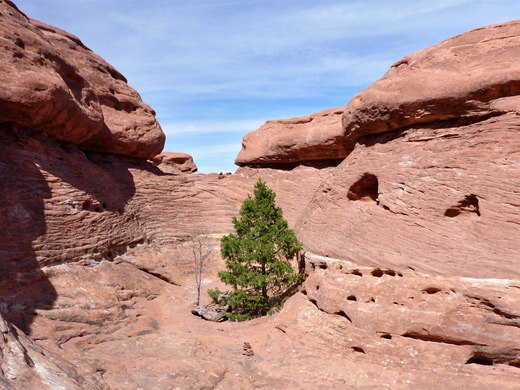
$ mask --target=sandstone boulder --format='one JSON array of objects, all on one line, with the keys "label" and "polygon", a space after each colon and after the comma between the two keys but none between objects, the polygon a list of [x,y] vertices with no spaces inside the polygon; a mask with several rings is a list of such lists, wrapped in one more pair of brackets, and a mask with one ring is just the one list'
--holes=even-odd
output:
[{"label": "sandstone boulder", "polygon": [[158,162],[158,166],[163,172],[168,173],[173,173],[177,174],[184,173],[193,173],[197,171],[197,167],[195,164],[191,155],[185,153],[181,153],[163,152],[157,156],[155,160]]},{"label": "sandstone boulder", "polygon": [[1,1],[0,6],[0,22],[2,66],[0,70],[0,81],[3,87],[0,93],[0,121],[47,134],[58,139],[76,144],[81,144],[83,149],[128,155],[140,158],[151,158],[162,151],[165,136],[155,118],[155,112],[141,100],[137,92],[128,86],[125,79],[120,73],[85,46],[77,37],[58,29],[28,18],[10,1]]},{"label": "sandstone boulder", "polygon": [[283,168],[291,168],[298,165],[306,165],[318,167],[335,166],[345,158],[350,148],[342,136],[341,118],[344,108],[336,108],[323,111],[313,114],[308,117],[268,121],[259,129],[249,133],[243,137],[242,148],[234,164],[241,166]]},{"label": "sandstone boulder", "polygon": [[517,112],[520,107],[517,96],[520,92],[520,65],[517,60],[520,55],[520,20],[508,23],[490,26],[470,31],[408,56],[394,64],[385,76],[362,92],[350,102],[343,116],[344,135],[357,139],[367,134],[380,133],[438,122],[458,121],[466,123],[480,120],[509,111]]},{"label": "sandstone boulder", "polygon": [[138,93],[132,88],[128,86],[126,78],[110,65],[84,45],[78,38],[64,31],[35,20],[31,20],[32,24],[38,28],[57,51],[81,77],[87,81],[97,98],[104,120],[103,125],[99,131],[89,138],[81,143],[80,148],[89,150],[126,155],[141,158],[151,158],[161,152],[165,141],[165,136],[155,117],[155,112],[142,101]]},{"label": "sandstone boulder", "polygon": [[100,131],[103,125],[103,116],[98,99],[89,82],[80,74],[79,70],[66,61],[38,28],[10,1],[1,1],[0,6],[0,55],[2,65],[0,69],[0,122],[10,122],[42,132],[65,141],[80,143]]}]

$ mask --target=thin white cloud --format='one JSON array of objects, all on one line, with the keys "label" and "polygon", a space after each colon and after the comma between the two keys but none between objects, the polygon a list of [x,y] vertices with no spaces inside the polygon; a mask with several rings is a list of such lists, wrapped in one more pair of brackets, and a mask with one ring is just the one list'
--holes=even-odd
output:
[{"label": "thin white cloud", "polygon": [[167,136],[185,136],[214,134],[233,133],[238,133],[243,135],[260,127],[265,121],[261,119],[252,119],[248,120],[240,120],[225,122],[203,121],[177,122],[162,122],[161,127]]}]

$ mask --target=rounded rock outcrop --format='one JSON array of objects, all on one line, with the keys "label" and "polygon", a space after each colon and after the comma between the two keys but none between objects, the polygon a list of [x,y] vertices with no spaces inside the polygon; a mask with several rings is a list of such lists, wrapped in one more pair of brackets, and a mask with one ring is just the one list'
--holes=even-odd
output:
[{"label": "rounded rock outcrop", "polygon": [[160,153],[164,145],[165,137],[152,109],[142,101],[138,93],[128,85],[124,76],[85,46],[76,36],[27,17],[11,1],[1,1],[0,6],[0,44],[1,54],[0,82],[2,86],[0,93],[0,121],[14,128],[19,127],[44,133],[53,138],[79,145],[83,150],[118,154],[147,159]]},{"label": "rounded rock outcrop", "polygon": [[280,168],[285,169],[294,167],[298,165],[305,165],[317,167],[335,166],[345,158],[350,148],[344,141],[342,137],[341,118],[344,108],[338,108],[321,111],[307,117],[295,118],[284,120],[270,120],[257,130],[249,133],[243,137],[242,148],[234,163],[239,166]]}]

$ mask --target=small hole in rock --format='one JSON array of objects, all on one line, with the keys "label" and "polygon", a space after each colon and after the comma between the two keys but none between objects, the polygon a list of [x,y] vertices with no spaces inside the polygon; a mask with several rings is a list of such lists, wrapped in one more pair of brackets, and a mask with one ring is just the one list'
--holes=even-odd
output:
[{"label": "small hole in rock", "polygon": [[320,269],[327,269],[327,267],[328,267],[326,263],[320,263],[319,266]]},{"label": "small hole in rock", "polygon": [[359,352],[365,354],[365,351],[360,347],[354,346],[356,347],[351,347],[355,352]]},{"label": "small hole in rock", "polygon": [[375,303],[375,299],[373,298],[371,298],[370,301],[371,302]]},{"label": "small hole in rock", "polygon": [[355,296],[351,295],[347,297],[347,300],[353,301],[357,301],[357,298]]},{"label": "small hole in rock", "polygon": [[367,197],[375,201],[378,197],[378,181],[377,177],[373,174],[369,173],[364,173],[356,182],[352,184],[348,191],[347,196],[348,199],[356,201]]},{"label": "small hole in rock", "polygon": [[371,273],[372,276],[377,277],[382,277],[384,273],[383,272],[381,269],[374,269]]},{"label": "small hole in rock", "polygon": [[358,270],[353,270],[351,273],[354,275],[362,277],[364,275]]},{"label": "small hole in rock", "polygon": [[430,287],[423,290],[423,292],[430,294],[435,294],[443,290],[440,289],[435,287]]},{"label": "small hole in rock", "polygon": [[320,288],[320,286],[318,285],[316,285],[315,289],[317,292]]},{"label": "small hole in rock", "polygon": [[381,338],[387,339],[391,340],[392,338],[393,337],[389,334],[385,334],[381,335]]},{"label": "small hole in rock", "polygon": [[477,364],[482,365],[491,366],[493,365],[493,361],[489,358],[478,353],[476,353],[465,363],[468,364]]}]

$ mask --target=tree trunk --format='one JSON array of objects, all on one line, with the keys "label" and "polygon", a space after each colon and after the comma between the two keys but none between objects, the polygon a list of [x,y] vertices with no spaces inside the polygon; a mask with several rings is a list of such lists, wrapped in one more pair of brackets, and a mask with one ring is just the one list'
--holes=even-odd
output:
[{"label": "tree trunk", "polygon": [[[262,287],[262,293],[263,297],[267,300],[268,298],[267,293],[267,289],[265,284],[263,284]],[[262,275],[264,275],[266,274],[265,263],[262,263]]]}]

